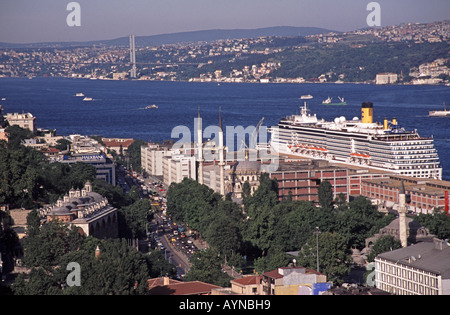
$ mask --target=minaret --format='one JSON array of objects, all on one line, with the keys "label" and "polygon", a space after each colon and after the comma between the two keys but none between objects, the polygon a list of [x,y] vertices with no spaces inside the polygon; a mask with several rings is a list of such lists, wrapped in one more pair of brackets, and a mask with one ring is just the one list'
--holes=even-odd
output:
[{"label": "minaret", "polygon": [[225,161],[224,156],[224,139],[222,122],[221,109],[219,106],[219,146],[218,150],[219,154],[219,160],[220,180],[220,194],[225,197],[225,193],[224,172]]},{"label": "minaret", "polygon": [[406,214],[407,210],[406,199],[406,194],[404,184],[402,180],[401,185],[399,191],[399,204],[398,208],[399,220],[399,235],[402,247],[407,247],[407,233]]},{"label": "minaret", "polygon": [[202,119],[200,115],[200,106],[198,109],[198,114],[197,135],[197,141],[198,161],[198,183],[203,184],[203,146],[202,125]]},{"label": "minaret", "polygon": [[95,252],[95,258],[98,259],[101,253],[101,251],[98,245],[97,246]]}]

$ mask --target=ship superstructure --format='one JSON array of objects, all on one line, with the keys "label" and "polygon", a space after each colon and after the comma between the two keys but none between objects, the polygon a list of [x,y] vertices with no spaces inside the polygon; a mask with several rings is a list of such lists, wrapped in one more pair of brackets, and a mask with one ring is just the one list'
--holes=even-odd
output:
[{"label": "ship superstructure", "polygon": [[320,119],[310,113],[305,102],[300,115],[292,115],[281,120],[277,127],[270,128],[271,135],[271,148],[276,152],[283,154],[321,159],[352,165],[356,165],[395,172],[395,173],[420,178],[442,178],[442,170],[437,151],[434,146],[434,139],[421,137],[416,130],[412,131],[407,131],[399,125],[395,118],[391,121],[385,119],[383,124],[373,123],[373,103],[362,103],[362,119],[356,117],[349,121],[344,117],[338,117],[331,122]]}]

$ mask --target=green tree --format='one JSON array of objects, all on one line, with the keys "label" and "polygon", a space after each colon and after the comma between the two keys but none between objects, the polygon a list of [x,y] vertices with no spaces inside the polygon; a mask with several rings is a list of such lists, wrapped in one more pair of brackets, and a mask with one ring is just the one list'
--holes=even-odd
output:
[{"label": "green tree", "polygon": [[[14,294],[43,295],[59,294],[72,295],[127,295],[146,294],[148,290],[147,280],[150,276],[151,261],[134,248],[127,245],[126,240],[112,240],[102,241],[89,237],[75,250],[70,251],[61,256],[59,263],[50,270],[37,266],[33,267],[29,275],[19,276],[13,287]],[[80,266],[81,286],[68,287],[66,282],[69,271],[65,267],[71,262],[77,262]],[[95,257],[95,249],[98,245],[101,251],[99,258]]]},{"label": "green tree", "polygon": [[96,177],[96,168],[92,165],[80,162],[78,162],[70,166],[70,170],[68,175],[68,185],[70,186],[68,189],[72,188],[79,189],[83,188],[87,180],[92,182]]},{"label": "green tree", "polygon": [[279,218],[277,213],[274,211],[275,207],[278,203],[278,184],[276,180],[272,180],[268,173],[263,173],[260,177],[260,184],[252,196],[248,198],[246,204],[245,204],[248,215],[248,219],[246,223],[244,238],[262,250],[264,255],[271,245],[274,235],[274,228]]},{"label": "green tree", "polygon": [[200,251],[193,255],[191,259],[192,266],[191,268],[184,278],[187,281],[201,281],[225,287],[230,285],[231,276],[230,277],[222,271],[223,256],[219,256],[217,251],[211,248],[209,249]]},{"label": "green tree", "polygon": [[32,211],[30,218],[27,222],[31,229],[23,240],[24,258],[24,262],[27,267],[41,267],[49,271],[55,266],[59,265],[63,256],[69,252],[75,250],[81,246],[82,239],[78,232],[77,228],[73,225],[71,229],[67,229],[66,225],[58,220],[52,220],[41,226],[37,232],[36,227],[36,220],[35,215]]},{"label": "green tree", "polygon": [[345,209],[338,214],[337,219],[336,230],[342,235],[347,238],[349,248],[354,247],[362,249],[365,245],[365,239],[370,236],[374,235],[380,228],[389,224],[394,218],[393,214],[386,216],[377,211],[376,207],[372,205],[370,200],[362,196],[359,196],[349,203],[346,209]]},{"label": "green tree", "polygon": [[291,259],[285,252],[279,249],[271,249],[266,256],[260,257],[256,259],[254,264],[256,272],[260,274],[283,267],[286,267],[289,263]]},{"label": "green tree", "polygon": [[22,207],[31,208],[35,207],[33,201],[38,200],[42,194],[40,187],[42,182],[40,172],[44,163],[43,155],[35,150],[21,146],[13,149],[8,148],[4,143],[0,145],[0,177],[2,180],[0,183],[0,202],[9,204],[13,207]]},{"label": "green tree", "polygon": [[278,183],[275,179],[271,179],[268,173],[263,173],[260,177],[260,182],[258,187],[254,193],[253,196],[249,197],[248,205],[255,205],[256,207],[264,205],[271,207],[275,206],[278,202]]},{"label": "green tree", "polygon": [[325,228],[318,223],[321,223],[317,213],[319,209],[313,206],[310,202],[302,201],[299,201],[282,203],[276,207],[285,208],[285,211],[279,211],[280,214],[278,222],[275,228],[275,232],[274,245],[279,247],[286,251],[299,250],[310,237],[316,226],[320,226],[322,230]]},{"label": "green tree", "polygon": [[153,216],[151,212],[151,205],[149,199],[142,199],[137,201],[130,206],[119,209],[119,229],[121,237],[128,238],[137,239],[135,238],[141,239],[146,237],[146,230],[149,223],[152,220]]},{"label": "green tree", "polygon": [[36,210],[32,210],[27,216],[27,235],[30,239],[31,238],[39,236],[40,229],[41,225],[40,218],[38,213]]},{"label": "green tree", "polygon": [[66,151],[69,147],[70,149],[71,142],[68,140],[63,138],[57,141],[57,145],[55,145],[55,148],[61,151]]},{"label": "green tree", "polygon": [[434,234],[440,239],[450,239],[450,216],[443,212],[438,212],[433,214],[421,214],[413,218],[418,222],[418,223],[425,227],[429,229],[430,233]]},{"label": "green tree", "polygon": [[221,216],[211,222],[204,234],[205,238],[208,242],[208,244],[222,254],[226,255],[230,255],[233,251],[237,251],[240,247],[242,240],[241,232],[238,225],[230,218],[225,216]]},{"label": "green tree", "polygon": [[143,146],[147,144],[148,143],[142,140],[136,140],[128,147],[127,156],[129,159],[131,168],[135,171],[140,172],[142,171],[141,162],[141,146]]},{"label": "green tree", "polygon": [[30,139],[35,137],[34,133],[28,129],[25,129],[20,127],[16,125],[12,126],[10,126],[5,129],[8,139],[8,148],[12,150],[20,149],[22,145],[22,141],[26,139]]},{"label": "green tree", "polygon": [[328,180],[322,181],[318,188],[318,195],[319,205],[324,209],[331,209],[332,207],[333,199],[333,195],[332,186]]},{"label": "green tree", "polygon": [[217,207],[221,196],[208,187],[188,178],[184,178],[181,183],[174,183],[169,186],[167,197],[167,214],[172,217],[175,221],[187,223],[192,229],[197,230],[202,233],[207,229],[211,220],[214,220],[214,211]]},{"label": "green tree", "polygon": [[133,201],[128,194],[126,194],[122,188],[118,186],[113,186],[103,180],[96,179],[92,182],[93,190],[94,191],[107,198],[110,204],[116,208],[120,208],[125,207],[131,205]]},{"label": "green tree", "polygon": [[251,187],[248,181],[245,181],[243,185],[242,186],[242,198],[245,205],[246,200],[250,197],[251,197]]},{"label": "green tree", "polygon": [[386,235],[381,237],[380,237],[373,245],[369,254],[367,257],[367,261],[369,262],[373,262],[375,258],[378,254],[390,251],[401,248],[401,242],[397,239],[390,235]]},{"label": "green tree", "polygon": [[272,207],[268,206],[257,206],[253,204],[250,207],[248,212],[250,217],[246,223],[245,234],[245,238],[251,242],[255,246],[256,246],[262,250],[264,255],[267,250],[271,247],[274,236],[274,229],[276,225],[277,221],[277,215]]},{"label": "green tree", "polygon": [[164,276],[167,276],[174,279],[177,275],[177,271],[174,265],[168,263],[164,256],[163,252],[159,250],[152,251],[146,256],[148,263],[150,267],[150,277],[153,278]]},{"label": "green tree", "polygon": [[[327,276],[327,280],[339,285],[343,282],[343,278],[349,273],[352,260],[345,238],[337,233],[323,232],[318,236],[319,260],[319,271]],[[310,269],[317,270],[317,259],[316,236],[313,235],[303,247],[298,257],[298,264]]]}]

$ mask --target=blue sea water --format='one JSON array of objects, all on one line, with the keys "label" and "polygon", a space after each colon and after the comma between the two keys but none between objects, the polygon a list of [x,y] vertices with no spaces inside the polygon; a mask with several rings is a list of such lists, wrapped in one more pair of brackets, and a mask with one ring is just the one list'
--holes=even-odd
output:
[{"label": "blue sea water", "polygon": [[[368,101],[374,103],[374,120],[381,123],[384,118],[396,118],[401,126],[408,130],[417,129],[420,134],[426,137],[433,136],[444,170],[444,179],[450,180],[450,118],[428,117],[428,111],[442,108],[445,101],[450,109],[450,87],[442,86],[380,86],[361,84],[232,84],[173,82],[84,80],[82,79],[50,78],[1,78],[0,83],[0,98],[7,98],[1,104],[4,108],[4,112],[30,112],[37,117],[36,122],[39,128],[56,129],[58,134],[65,135],[73,134],[96,135],[111,137],[126,137],[145,140],[158,141],[171,139],[172,130],[176,126],[188,126],[194,135],[194,120],[200,107],[204,127],[218,124],[218,112],[221,107],[224,126],[254,126],[264,117],[264,126],[275,126],[282,117],[297,113],[303,102],[298,98],[302,95],[312,94],[315,98],[308,101],[309,108],[320,118],[332,121],[335,117],[344,116],[348,119],[360,116],[361,103]],[[319,104],[329,96],[338,101],[338,96],[346,98],[348,106],[324,106]],[[84,102],[81,97],[75,97],[76,92],[93,98],[92,102]],[[158,109],[145,109],[145,106],[156,104]]]}]

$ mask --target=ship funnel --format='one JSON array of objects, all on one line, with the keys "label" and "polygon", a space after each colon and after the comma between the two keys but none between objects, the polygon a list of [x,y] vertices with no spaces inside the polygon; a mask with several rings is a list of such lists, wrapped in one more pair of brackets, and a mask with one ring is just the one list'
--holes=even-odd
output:
[{"label": "ship funnel", "polygon": [[365,102],[363,103],[362,104],[362,109],[361,107],[362,113],[362,123],[368,123],[366,124],[373,123],[373,103],[369,102]]},{"label": "ship funnel", "polygon": [[384,130],[388,130],[388,120],[386,117],[384,120]]}]

